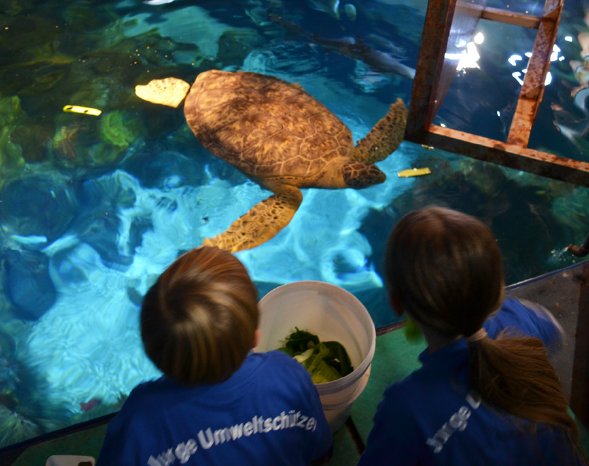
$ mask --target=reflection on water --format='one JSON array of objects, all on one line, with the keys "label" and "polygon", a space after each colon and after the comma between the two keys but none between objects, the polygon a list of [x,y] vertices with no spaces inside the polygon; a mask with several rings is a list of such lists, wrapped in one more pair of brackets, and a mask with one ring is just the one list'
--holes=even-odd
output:
[{"label": "reflection on water", "polygon": [[[116,410],[133,385],[158,373],[143,355],[137,328],[137,314],[142,295],[160,272],[182,252],[221,231],[269,193],[224,162],[205,151],[192,136],[180,110],[156,107],[136,99],[133,87],[158,77],[175,76],[191,82],[199,71],[212,68],[262,72],[299,84],[336,114],[352,131],[355,141],[364,136],[397,96],[410,100],[411,79],[379,68],[370,60],[379,54],[414,69],[426,2],[394,0],[348,1],[335,13],[332,2],[281,0],[202,1],[197,6],[179,2],[134,1],[106,2],[12,0],[0,14],[0,263],[0,447]],[[292,280],[326,280],[351,290],[364,302],[379,326],[394,320],[382,288],[381,261],[387,232],[407,210],[433,203],[454,207],[482,218],[495,232],[505,256],[508,281],[512,283],[574,262],[574,258],[561,252],[567,244],[581,242],[589,230],[589,190],[406,143],[392,156],[377,165],[389,176],[386,183],[361,190],[305,190],[303,203],[291,223],[272,240],[255,249],[239,253],[262,292]],[[569,89],[577,84],[567,63],[553,65],[555,78],[545,94],[550,104],[574,113]],[[486,96],[483,100],[491,115],[481,113],[473,102],[460,101],[454,113],[474,131],[496,113]],[[584,28],[576,2],[569,2],[561,26],[563,36]],[[515,84],[507,58],[517,51],[506,46],[493,51],[503,57],[491,68]],[[567,138],[552,129],[536,135],[541,145],[568,148]],[[432,175],[416,178],[397,178],[396,172],[413,167],[430,167]],[[62,112],[64,105],[78,105],[101,109],[100,117]],[[567,59],[578,58],[578,45],[573,41],[560,48]],[[302,28],[302,35],[271,19],[270,13]],[[540,116],[543,128],[552,128],[552,111]],[[362,44],[350,54],[349,44]]]}]

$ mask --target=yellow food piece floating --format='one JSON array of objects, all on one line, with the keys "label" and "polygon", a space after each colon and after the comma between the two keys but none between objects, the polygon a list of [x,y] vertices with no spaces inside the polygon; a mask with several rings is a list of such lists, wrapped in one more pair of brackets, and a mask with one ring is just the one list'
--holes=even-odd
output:
[{"label": "yellow food piece floating", "polygon": [[67,105],[63,107],[63,111],[66,112],[76,113],[94,116],[99,116],[102,112],[101,110],[93,108],[81,106],[73,105]]},{"label": "yellow food piece floating", "polygon": [[431,174],[431,170],[429,168],[425,167],[423,168],[415,168],[404,170],[398,172],[398,177],[413,177],[427,175]]},{"label": "yellow food piece floating", "polygon": [[140,98],[149,102],[163,105],[175,108],[179,106],[184,99],[191,85],[186,82],[177,78],[169,77],[171,78],[155,79],[144,85],[139,85],[135,86],[135,94]]}]

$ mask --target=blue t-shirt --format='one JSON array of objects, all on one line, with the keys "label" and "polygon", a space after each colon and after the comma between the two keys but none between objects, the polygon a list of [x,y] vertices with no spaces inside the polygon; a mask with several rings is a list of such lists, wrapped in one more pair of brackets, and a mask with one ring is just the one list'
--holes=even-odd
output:
[{"label": "blue t-shirt", "polygon": [[[464,339],[459,339],[433,353],[424,351],[419,358],[423,366],[400,382],[388,387],[378,408],[365,450],[358,465],[449,465],[456,466],[497,465],[531,466],[546,465],[582,465],[581,461],[573,452],[564,432],[546,425],[538,425],[535,435],[530,432],[530,422],[495,410],[482,402],[476,394],[469,390],[468,357],[468,342]],[[529,309],[517,300],[507,299],[500,310],[488,319],[484,326],[490,337],[494,338],[504,329],[510,334],[538,337],[547,345],[555,346],[560,339],[560,330],[549,315]]]},{"label": "blue t-shirt", "polygon": [[191,387],[180,385],[165,377],[139,385],[131,392],[122,409],[110,423],[98,461],[98,466],[122,466],[223,465],[307,465],[313,460],[324,456],[331,446],[332,436],[322,410],[318,394],[307,371],[300,364],[281,352],[274,351],[266,353],[250,353],[240,368],[223,383]]}]

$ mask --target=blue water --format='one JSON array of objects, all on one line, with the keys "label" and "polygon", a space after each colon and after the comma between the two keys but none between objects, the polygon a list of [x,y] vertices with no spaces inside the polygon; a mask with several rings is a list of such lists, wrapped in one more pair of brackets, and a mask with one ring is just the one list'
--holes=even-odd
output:
[{"label": "blue water", "polygon": [[[133,385],[157,374],[142,352],[136,321],[142,294],[178,255],[217,234],[269,193],[226,163],[204,150],[188,129],[181,111],[145,103],[135,97],[133,87],[157,77],[176,76],[191,82],[199,72],[210,68],[255,71],[298,83],[344,121],[357,140],[364,136],[398,96],[410,101],[412,80],[345,53],[352,40],[407,66],[415,68],[426,2],[394,0],[354,1],[357,17],[344,1],[336,12],[323,0],[174,1],[163,4],[136,1],[106,2],[13,0],[0,15],[0,317],[0,447],[114,411]],[[304,190],[304,201],[290,224],[268,243],[239,254],[263,294],[279,285],[297,280],[325,280],[350,290],[364,302],[379,327],[395,320],[382,286],[381,261],[387,234],[402,215],[412,209],[436,202],[483,218],[494,231],[505,256],[507,279],[511,284],[575,262],[563,249],[567,244],[581,241],[589,231],[589,190],[404,142],[396,152],[378,165],[388,176],[386,183],[361,190]],[[508,57],[529,51],[529,38],[516,34],[506,44],[486,29],[487,40],[479,46],[481,67],[460,72],[437,121],[456,128],[502,138],[509,110],[501,96],[518,94],[519,85]],[[579,3],[567,2],[558,42],[561,47],[552,68],[554,80],[548,87],[532,144],[587,161],[587,137],[580,132],[557,132],[554,122],[573,129],[587,124],[587,115],[569,96],[575,81],[567,61],[579,57],[576,34],[586,27]],[[61,111],[68,103],[102,109],[100,118]],[[399,170],[428,166],[433,174],[425,178],[397,178]]]}]

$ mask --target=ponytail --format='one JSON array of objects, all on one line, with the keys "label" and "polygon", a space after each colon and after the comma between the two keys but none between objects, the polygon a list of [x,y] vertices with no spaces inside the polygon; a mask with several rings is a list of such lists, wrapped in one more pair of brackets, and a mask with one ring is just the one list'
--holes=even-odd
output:
[{"label": "ponytail", "polygon": [[553,367],[548,360],[547,351],[540,339],[528,337],[508,337],[501,335],[495,340],[487,338],[474,342],[469,342],[469,363],[471,388],[488,404],[509,414],[532,421],[534,424],[541,423],[553,426],[564,432],[574,450],[578,452],[579,457],[586,461],[580,445],[578,427],[568,411],[568,403],[562,391],[559,380]]},{"label": "ponytail", "polygon": [[574,442],[578,442],[578,432],[576,424],[567,412],[568,403],[563,393],[557,376],[547,357],[547,352],[541,340],[529,337],[519,338],[499,336],[496,341],[488,338],[475,342],[469,343],[469,361],[471,386],[487,403],[510,414],[536,422],[549,424],[566,430]]}]

